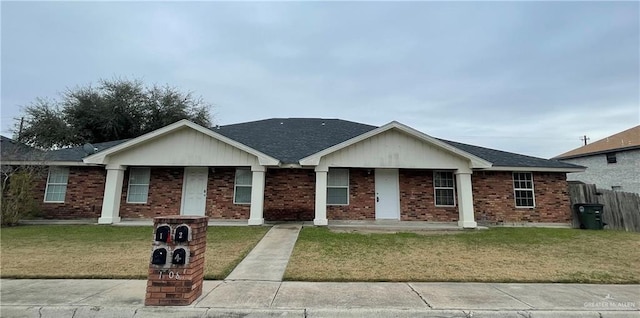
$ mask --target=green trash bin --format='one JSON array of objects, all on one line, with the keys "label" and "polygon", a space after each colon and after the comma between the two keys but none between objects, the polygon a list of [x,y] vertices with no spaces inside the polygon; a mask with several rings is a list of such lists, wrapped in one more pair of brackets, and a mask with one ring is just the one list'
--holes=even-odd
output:
[{"label": "green trash bin", "polygon": [[602,230],[605,225],[602,220],[603,205],[601,204],[578,203],[573,205],[576,212],[579,217],[580,224],[580,228],[583,229]]}]

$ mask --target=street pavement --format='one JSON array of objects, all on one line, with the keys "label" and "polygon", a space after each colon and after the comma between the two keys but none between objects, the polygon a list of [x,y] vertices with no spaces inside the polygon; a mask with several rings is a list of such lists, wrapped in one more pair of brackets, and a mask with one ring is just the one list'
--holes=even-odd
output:
[{"label": "street pavement", "polygon": [[137,317],[396,317],[527,317],[531,318],[548,317],[640,317],[640,285],[566,284],[480,283],[368,282],[307,282],[281,281],[301,226],[293,224],[275,225],[224,281],[204,281],[202,296],[189,306],[173,307],[144,306],[147,280],[27,279],[0,279],[0,317]]}]

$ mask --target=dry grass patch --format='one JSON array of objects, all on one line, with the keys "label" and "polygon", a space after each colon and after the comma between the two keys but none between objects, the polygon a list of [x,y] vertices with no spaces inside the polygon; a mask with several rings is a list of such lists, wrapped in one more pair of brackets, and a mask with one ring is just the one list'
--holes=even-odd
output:
[{"label": "dry grass patch", "polygon": [[640,283],[640,233],[630,233],[614,231],[590,231],[567,229],[503,228],[453,234],[431,235],[419,235],[411,233],[385,234],[358,234],[334,233],[326,229],[303,228],[284,277],[288,280],[332,281],[470,281],[493,282],[570,282],[593,283]]},{"label": "dry grass patch", "polygon": [[[153,236],[152,227],[124,227],[89,225],[67,225],[61,226],[50,225],[46,226],[24,226],[12,228],[3,228],[0,234],[0,277],[5,278],[146,278]],[[225,277],[262,237],[268,229],[264,227],[208,227],[205,278],[216,279]]]}]

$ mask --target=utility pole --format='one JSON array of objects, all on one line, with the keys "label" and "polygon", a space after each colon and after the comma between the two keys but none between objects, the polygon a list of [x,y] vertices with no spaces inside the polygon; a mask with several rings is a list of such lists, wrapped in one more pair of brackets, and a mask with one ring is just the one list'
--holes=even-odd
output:
[{"label": "utility pole", "polygon": [[24,117],[21,117],[21,119],[18,132],[18,141],[20,141],[22,136],[23,125],[24,121]]},{"label": "utility pole", "polygon": [[585,146],[587,145],[589,139],[590,141],[590,138],[589,138],[585,135],[581,137],[580,136],[580,140],[582,140],[583,141]]}]

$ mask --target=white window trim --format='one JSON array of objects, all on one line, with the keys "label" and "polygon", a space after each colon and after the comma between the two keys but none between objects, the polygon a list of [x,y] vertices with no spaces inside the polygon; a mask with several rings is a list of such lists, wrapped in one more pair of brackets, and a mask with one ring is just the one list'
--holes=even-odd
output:
[{"label": "white window trim", "polygon": [[[144,204],[148,203],[149,190],[150,180],[150,168],[148,167],[131,167],[129,173],[129,178],[128,182],[127,195],[126,202],[129,204]],[[145,169],[149,171],[149,179],[147,183],[146,184],[142,183],[136,184],[134,185],[146,185],[147,187],[147,197],[146,197],[144,202],[130,201],[129,197],[131,189],[132,183],[131,184],[132,171],[135,170],[143,170],[141,169]]]},{"label": "white window trim", "polygon": [[[346,188],[346,203],[342,204],[334,203],[329,203],[327,202],[327,206],[348,206],[350,202],[350,170],[347,168],[337,168],[335,169],[329,169],[329,171],[327,174],[327,200],[328,202],[328,189],[331,188],[337,188],[342,189]],[[328,181],[329,177],[329,173],[333,170],[333,171],[342,170],[346,171],[347,175],[347,184],[345,187],[344,185],[340,186],[330,186]]]},{"label": "white window trim", "polygon": [[[536,207],[535,190],[534,180],[532,172],[513,172],[512,176],[512,180],[514,199],[514,203],[516,208],[528,209],[532,209]],[[531,175],[531,188],[516,188],[515,183],[515,177],[516,173],[520,173],[521,174],[525,173]],[[532,193],[533,205],[531,206],[519,206],[517,202],[517,194],[516,196],[517,191],[529,191]]]},{"label": "white window trim", "polygon": [[[455,207],[457,202],[456,202],[455,175],[452,171],[437,170],[433,172],[433,177],[434,199],[434,205],[437,207]],[[453,191],[453,205],[447,205],[437,204],[437,190],[440,190],[438,189],[443,190],[449,190],[449,189]],[[441,172],[451,173],[452,177],[453,183],[452,187],[450,187],[436,186],[436,173],[443,173]]]},{"label": "white window trim", "polygon": [[[45,189],[44,201],[42,202],[49,203],[64,203],[66,199],[66,195],[68,183],[69,172],[69,168],[67,167],[50,167],[49,169],[46,186]],[[64,185],[65,187],[65,191],[64,196],[62,201],[51,201],[47,200],[48,193],[49,191],[49,186],[52,185]],[[67,176],[67,182],[63,183],[52,183],[50,182],[51,174],[52,171],[65,171]]]},{"label": "white window trim", "polygon": [[250,169],[246,168],[236,168],[236,170],[234,176],[234,187],[233,200],[233,204],[240,205],[251,205],[251,197],[249,201],[250,202],[237,202],[236,199],[237,189],[238,187],[242,187],[251,189],[252,187],[253,180],[253,176],[251,176],[251,184],[247,185],[238,185],[237,182],[237,174],[239,170],[250,171],[248,172],[252,173]]}]

